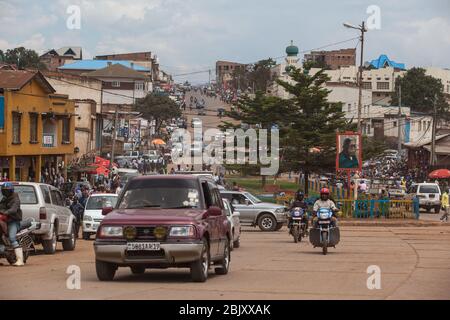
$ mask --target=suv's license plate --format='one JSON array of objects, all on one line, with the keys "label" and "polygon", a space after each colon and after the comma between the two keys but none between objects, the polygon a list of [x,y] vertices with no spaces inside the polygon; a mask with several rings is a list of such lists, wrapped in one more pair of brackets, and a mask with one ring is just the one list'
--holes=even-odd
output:
[{"label": "suv's license plate", "polygon": [[160,249],[160,243],[127,243],[127,250],[130,251],[159,251]]}]

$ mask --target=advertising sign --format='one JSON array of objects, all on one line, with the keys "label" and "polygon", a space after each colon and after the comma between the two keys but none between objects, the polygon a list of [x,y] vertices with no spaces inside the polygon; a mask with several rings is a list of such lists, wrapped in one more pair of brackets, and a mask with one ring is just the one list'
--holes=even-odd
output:
[{"label": "advertising sign", "polygon": [[361,171],[362,167],[362,141],[360,133],[348,132],[345,133],[337,133],[337,139],[336,170],[339,171],[345,170],[346,171]]}]

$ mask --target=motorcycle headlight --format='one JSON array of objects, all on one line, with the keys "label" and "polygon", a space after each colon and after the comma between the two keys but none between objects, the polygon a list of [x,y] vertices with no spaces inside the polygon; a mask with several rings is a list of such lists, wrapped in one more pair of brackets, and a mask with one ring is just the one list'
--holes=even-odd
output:
[{"label": "motorcycle headlight", "polygon": [[172,227],[170,230],[170,232],[169,236],[172,237],[194,237],[195,235],[195,230],[194,226],[180,226],[176,227]]},{"label": "motorcycle headlight", "polygon": [[86,214],[83,218],[83,221],[93,221],[93,218],[91,216],[87,215]]},{"label": "motorcycle headlight", "polygon": [[329,218],[329,214],[326,212],[321,212],[320,215],[321,220],[322,219],[326,219]]},{"label": "motorcycle headlight", "polygon": [[109,226],[103,226],[101,229],[101,236],[110,237],[123,237],[123,227]]}]

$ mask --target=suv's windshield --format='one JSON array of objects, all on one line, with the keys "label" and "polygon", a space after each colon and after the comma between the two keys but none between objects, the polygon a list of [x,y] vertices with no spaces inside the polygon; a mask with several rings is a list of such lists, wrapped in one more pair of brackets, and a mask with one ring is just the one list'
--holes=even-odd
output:
[{"label": "suv's windshield", "polygon": [[256,197],[251,194],[247,192],[244,193],[246,197],[250,199],[252,202],[257,203],[261,203],[262,201]]},{"label": "suv's windshield", "polygon": [[144,180],[137,180],[131,181],[120,200],[119,207],[121,209],[152,208],[174,209],[183,208],[201,208],[199,185],[196,180],[176,179],[148,179]]},{"label": "suv's windshield", "polygon": [[93,196],[91,197],[90,197],[86,205],[86,210],[102,210],[100,209],[111,207],[115,207],[117,202],[118,197],[116,196]]},{"label": "suv's windshield", "polygon": [[419,193],[439,193],[439,188],[437,186],[431,185],[422,185],[424,186],[420,186],[420,188]]}]

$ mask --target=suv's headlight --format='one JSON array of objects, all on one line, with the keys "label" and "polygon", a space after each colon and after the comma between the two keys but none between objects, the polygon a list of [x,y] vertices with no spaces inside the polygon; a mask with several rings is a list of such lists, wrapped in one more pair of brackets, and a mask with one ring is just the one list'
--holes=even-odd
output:
[{"label": "suv's headlight", "polygon": [[177,227],[171,227],[169,236],[172,237],[194,237],[195,235],[195,230],[194,226],[181,226]]},{"label": "suv's headlight", "polygon": [[101,236],[110,237],[122,237],[123,235],[123,227],[109,226],[103,226],[101,229],[101,233],[100,231]]},{"label": "suv's headlight", "polygon": [[83,221],[93,221],[93,218],[91,216],[87,215],[86,214],[83,218]]},{"label": "suv's headlight", "polygon": [[275,213],[284,213],[285,212],[285,208],[279,208],[275,210]]}]

